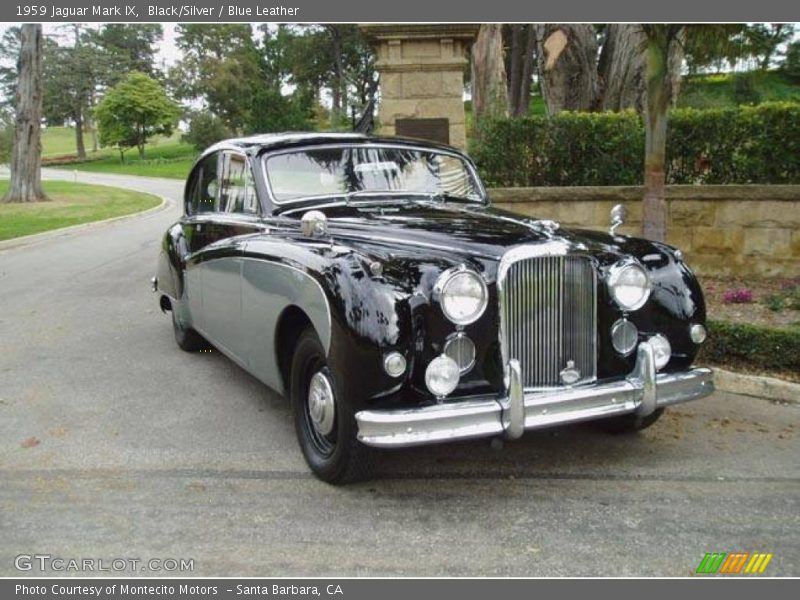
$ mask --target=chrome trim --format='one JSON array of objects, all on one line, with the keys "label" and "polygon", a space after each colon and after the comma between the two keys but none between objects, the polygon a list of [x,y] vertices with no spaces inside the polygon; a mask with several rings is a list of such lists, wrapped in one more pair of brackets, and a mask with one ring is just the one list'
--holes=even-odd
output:
[{"label": "chrome trim", "polygon": [[[346,193],[328,194],[309,196],[281,201],[276,201],[269,178],[266,161],[270,158],[284,154],[296,153],[311,149],[350,148],[385,148],[414,150],[442,154],[461,159],[465,163],[472,178],[481,195],[481,199],[474,202],[484,206],[489,205],[489,199],[484,185],[471,159],[467,156],[454,149],[450,151],[435,147],[420,145],[397,143],[365,143],[342,142],[338,143],[298,145],[276,151],[267,151],[259,157],[262,163],[262,174],[269,200],[276,207],[320,199],[333,198],[346,196]],[[405,193],[426,194],[426,192],[394,191],[400,194]]]},{"label": "chrome trim", "polygon": [[513,360],[507,367],[507,392],[498,396],[490,395],[411,409],[389,410],[366,410],[356,413],[359,440],[365,444],[378,447],[403,447],[503,435],[513,439],[524,431],[575,422],[621,415],[635,412],[641,415],[650,414],[655,409],[708,396],[714,391],[712,371],[706,368],[696,368],[677,373],[655,374],[651,346],[643,341],[638,351],[636,367],[627,377],[597,385],[553,390],[547,392],[529,393],[522,391],[518,367]]},{"label": "chrome trim", "polygon": [[518,439],[524,433],[525,425],[525,399],[522,381],[521,368],[518,360],[513,359],[509,362],[508,369],[508,410],[504,411],[503,425],[507,439]]},{"label": "chrome trim", "polygon": [[[515,358],[520,360],[524,389],[528,391],[551,389],[562,386],[559,375],[569,360],[574,361],[581,374],[576,386],[596,381],[597,357],[597,272],[591,256],[580,253],[572,253],[569,244],[558,240],[552,240],[541,245],[516,247],[508,251],[502,258],[498,267],[497,281],[500,325],[499,335],[503,365]],[[519,315],[534,305],[550,306],[550,310],[544,311],[534,319],[522,319]],[[509,278],[523,280],[526,276],[536,278],[541,285],[511,285]],[[520,267],[527,270],[518,276],[513,274],[512,269],[516,264],[533,261]],[[586,269],[592,276],[584,278],[580,271]]]},{"label": "chrome trim", "polygon": [[[606,284],[609,289],[609,294],[616,304],[624,311],[629,312],[637,310],[643,306],[650,297],[653,287],[652,281],[649,272],[639,261],[632,257],[627,257],[611,265],[608,269],[605,279]],[[629,306],[623,306],[617,299],[613,291],[613,284],[623,270],[632,266],[638,268],[644,273],[646,282],[646,292],[637,304]]]},{"label": "chrome trim", "polygon": [[[488,287],[484,278],[474,270],[468,268],[463,263],[461,265],[449,268],[442,272],[437,279],[432,290],[432,297],[439,305],[442,312],[448,320],[457,325],[463,326],[471,324],[477,321],[484,313],[488,305]],[[479,283],[481,287],[483,298],[483,303],[479,311],[472,317],[467,320],[456,320],[449,315],[445,309],[442,299],[445,289],[450,282],[454,277],[466,273],[473,275]]]},{"label": "chrome trim", "polygon": [[[463,375],[467,373],[474,367],[476,360],[476,350],[475,345],[471,338],[461,331],[459,331],[450,335],[446,338],[443,350],[444,354],[450,356],[459,366],[461,374]],[[449,350],[457,343],[464,343],[465,340],[471,350],[470,361],[462,366],[462,360],[458,360],[464,358],[460,353],[456,352],[457,356],[451,356]]]},{"label": "chrome trim", "polygon": [[[611,333],[612,345],[617,352],[618,353],[623,356],[628,356],[636,349],[639,332],[635,324],[623,316],[622,318],[616,320],[612,325],[610,333]],[[629,333],[633,338],[633,342],[630,346],[630,348],[620,348],[617,343],[617,336],[621,328],[625,328],[627,331],[622,333]]]},{"label": "chrome trim", "polygon": [[610,211],[610,217],[611,223],[609,229],[609,235],[614,236],[618,228],[623,225],[627,216],[627,210],[623,204],[615,204]]}]

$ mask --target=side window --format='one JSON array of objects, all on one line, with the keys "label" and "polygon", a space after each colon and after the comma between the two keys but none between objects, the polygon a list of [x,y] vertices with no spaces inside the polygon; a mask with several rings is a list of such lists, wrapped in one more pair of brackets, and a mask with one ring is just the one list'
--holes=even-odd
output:
[{"label": "side window", "polygon": [[258,204],[252,172],[247,158],[243,155],[232,152],[227,152],[223,154],[220,184],[219,211],[223,212],[246,214],[258,214]]},{"label": "side window", "polygon": [[187,214],[193,215],[215,211],[218,194],[218,188],[217,179],[219,154],[212,154],[204,159],[195,170],[189,188],[189,196],[187,199]]}]

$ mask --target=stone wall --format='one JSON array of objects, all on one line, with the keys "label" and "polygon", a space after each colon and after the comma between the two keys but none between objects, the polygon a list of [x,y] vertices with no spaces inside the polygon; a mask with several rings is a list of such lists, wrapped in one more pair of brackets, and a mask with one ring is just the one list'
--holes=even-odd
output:
[{"label": "stone wall", "polygon": [[[800,185],[686,185],[668,187],[668,243],[682,248],[692,269],[702,275],[757,277],[800,277]],[[632,235],[641,235],[641,188],[634,186],[601,187],[496,188],[489,191],[495,206],[529,216],[559,221],[564,226],[607,230],[609,225],[609,211],[614,204],[621,203],[628,209],[628,220],[619,232]]]}]

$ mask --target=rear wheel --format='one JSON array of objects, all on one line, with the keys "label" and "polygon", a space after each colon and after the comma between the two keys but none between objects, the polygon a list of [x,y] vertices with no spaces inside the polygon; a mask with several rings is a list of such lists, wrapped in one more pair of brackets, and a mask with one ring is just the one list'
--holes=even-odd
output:
[{"label": "rear wheel", "polygon": [[171,312],[174,334],[176,342],[181,349],[188,352],[194,352],[210,348],[209,344],[198,332],[179,321],[174,306]]},{"label": "rear wheel", "polygon": [[598,425],[606,432],[614,434],[622,434],[638,432],[651,426],[660,418],[665,409],[661,408],[648,415],[643,417],[634,413],[628,414],[622,416],[605,419],[598,421]]},{"label": "rear wheel", "polygon": [[340,484],[353,482],[370,478],[376,461],[376,451],[357,441],[357,425],[348,400],[347,388],[327,364],[324,350],[315,331],[309,327],[300,336],[295,347],[290,374],[290,395],[297,437],[306,461],[316,476],[329,483]]}]

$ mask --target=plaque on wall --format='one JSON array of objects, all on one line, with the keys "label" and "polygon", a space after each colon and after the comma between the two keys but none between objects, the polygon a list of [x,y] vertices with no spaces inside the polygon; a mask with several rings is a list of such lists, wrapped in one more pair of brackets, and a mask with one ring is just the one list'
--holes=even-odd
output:
[{"label": "plaque on wall", "polygon": [[404,118],[395,120],[395,131],[398,136],[402,136],[423,139],[445,144],[449,144],[449,118]]}]

